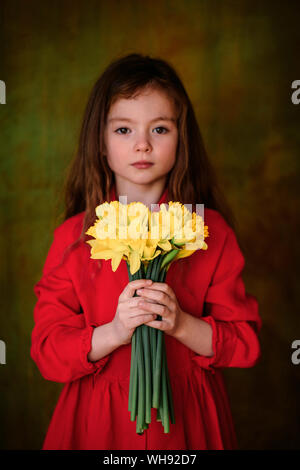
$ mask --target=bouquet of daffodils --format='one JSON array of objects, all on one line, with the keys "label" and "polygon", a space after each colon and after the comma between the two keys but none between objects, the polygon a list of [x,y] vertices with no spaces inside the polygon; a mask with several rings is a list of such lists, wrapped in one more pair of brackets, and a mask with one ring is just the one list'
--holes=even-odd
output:
[{"label": "bouquet of daffodils", "polygon": [[[169,201],[169,205],[161,204],[159,211],[150,211],[148,207],[140,202],[134,202],[127,205],[116,201],[104,203],[96,207],[97,221],[86,231],[95,239],[86,241],[91,247],[91,258],[98,259],[111,260],[112,271],[116,271],[123,259],[127,262],[129,281],[137,279],[150,279],[155,282],[164,282],[171,263],[177,260],[191,255],[198,249],[207,250],[207,245],[203,239],[208,236],[208,229],[201,216],[187,210],[185,206],[178,202]],[[131,361],[128,410],[131,414],[130,419],[136,422],[136,432],[141,435],[151,422],[151,407],[157,410],[156,419],[161,422],[165,433],[170,433],[170,423],[175,424],[174,409],[167,362],[164,331],[142,324],[136,328],[132,336],[131,345]],[[157,320],[163,319],[158,315]]]}]

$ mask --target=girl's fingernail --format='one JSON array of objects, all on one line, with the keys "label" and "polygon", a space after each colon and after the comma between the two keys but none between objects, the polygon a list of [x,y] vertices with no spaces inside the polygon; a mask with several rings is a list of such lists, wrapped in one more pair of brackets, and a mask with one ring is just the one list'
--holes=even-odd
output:
[{"label": "girl's fingernail", "polygon": [[147,279],[147,284],[151,284],[152,282],[153,281],[149,279],[148,281]]}]

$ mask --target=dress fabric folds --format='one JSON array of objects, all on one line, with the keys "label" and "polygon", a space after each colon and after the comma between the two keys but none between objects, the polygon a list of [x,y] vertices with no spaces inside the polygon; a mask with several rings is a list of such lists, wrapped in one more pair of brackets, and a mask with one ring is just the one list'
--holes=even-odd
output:
[{"label": "dress fabric folds", "polygon": [[[233,230],[216,210],[204,208],[204,223],[208,225],[209,237],[205,239],[208,250],[199,250],[189,257],[178,260],[168,270],[165,282],[171,286],[175,293],[182,310],[209,323],[212,328],[213,355],[209,357],[199,355],[166,333],[165,340],[169,373],[172,390],[176,424],[170,424],[170,433],[164,433],[162,423],[156,421],[156,410],[152,409],[151,423],[143,435],[136,434],[136,422],[131,422],[128,406],[131,348],[130,344],[121,346],[96,362],[88,362],[87,355],[91,348],[91,340],[94,328],[112,321],[116,311],[119,296],[129,281],[126,263],[124,259],[115,273],[111,270],[111,260],[99,262],[90,258],[90,246],[82,240],[66,253],[65,249],[78,239],[81,232],[85,213],[80,213],[68,219],[55,229],[54,237],[45,262],[41,279],[33,286],[37,300],[34,310],[34,327],[32,333],[30,353],[44,379],[64,384],[49,425],[42,449],[142,450],[175,450],[238,449],[238,444],[229,401],[222,373],[222,367],[252,367],[258,362],[261,353],[258,335],[262,325],[256,298],[246,292],[242,276],[245,261]],[[167,203],[169,194],[165,189],[158,204]],[[109,200],[117,200],[113,186]]]}]

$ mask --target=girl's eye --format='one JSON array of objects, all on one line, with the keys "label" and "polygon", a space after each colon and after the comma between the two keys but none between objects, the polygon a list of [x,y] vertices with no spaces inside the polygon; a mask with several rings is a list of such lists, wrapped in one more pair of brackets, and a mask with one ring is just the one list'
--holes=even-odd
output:
[{"label": "girl's eye", "polygon": [[[121,130],[128,130],[128,128],[124,127],[123,128],[119,128],[114,132],[119,133],[118,131]],[[125,132],[121,132],[121,134],[125,134],[128,132],[123,133]]]},{"label": "girl's eye", "polygon": [[158,132],[158,134],[160,134],[168,132],[168,131],[169,130],[164,127],[158,127],[155,129],[161,129],[159,130],[163,129],[165,131],[167,132]]}]

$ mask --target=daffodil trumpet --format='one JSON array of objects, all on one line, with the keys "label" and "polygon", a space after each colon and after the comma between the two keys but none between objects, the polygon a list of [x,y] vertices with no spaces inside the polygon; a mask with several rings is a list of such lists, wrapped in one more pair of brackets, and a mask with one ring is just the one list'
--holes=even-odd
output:
[{"label": "daffodil trumpet", "polygon": [[[195,213],[190,213],[181,203],[170,201],[168,209],[165,204],[161,204],[159,212],[152,212],[143,204],[138,201],[125,206],[117,201],[103,203],[95,208],[97,220],[85,233],[95,238],[87,241],[91,248],[91,259],[111,260],[111,266],[114,273],[122,261],[126,262],[130,282],[136,279],[150,279],[155,282],[165,282],[167,273],[172,263],[180,259],[192,255],[197,249],[207,250],[207,245],[204,240],[208,236],[208,228],[201,217]],[[175,418],[171,384],[168,369],[165,339],[165,335],[162,330],[142,324],[134,330],[131,342],[131,356],[128,407],[131,421],[136,421],[136,432],[141,435],[151,422],[151,412],[152,408],[156,409],[156,420],[161,422],[165,433],[170,433],[170,422],[175,425]],[[162,317],[158,315],[156,320],[161,321]]]}]

